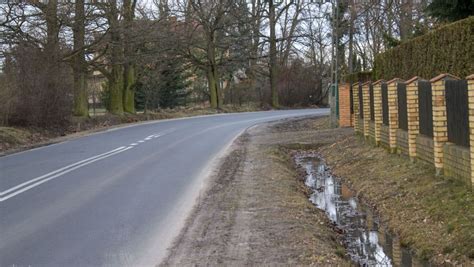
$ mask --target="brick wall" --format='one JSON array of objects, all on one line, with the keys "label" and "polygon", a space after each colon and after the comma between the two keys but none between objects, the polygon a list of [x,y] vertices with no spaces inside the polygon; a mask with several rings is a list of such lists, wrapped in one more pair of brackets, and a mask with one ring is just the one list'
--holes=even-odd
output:
[{"label": "brick wall", "polygon": [[443,148],[444,156],[444,175],[447,176],[456,178],[463,182],[467,184],[471,184],[471,180],[470,173],[471,175],[470,160],[470,149],[452,144],[453,143],[446,143]]},{"label": "brick wall", "polygon": [[374,144],[376,140],[375,139],[375,123],[373,121],[369,121],[369,140],[374,142]]},{"label": "brick wall", "polygon": [[381,137],[382,115],[382,90],[381,85],[386,82],[384,80],[380,80],[373,83],[374,103],[374,129],[375,141],[376,145],[379,145],[381,141]]},{"label": "brick wall", "polygon": [[397,90],[397,86],[399,82],[403,82],[400,78],[395,78],[387,82],[388,91],[388,95],[389,127],[389,146],[391,154],[397,152],[397,144],[396,137],[397,139],[398,119],[398,103],[397,99],[398,97]]},{"label": "brick wall", "polygon": [[352,89],[353,97],[353,102],[354,108],[353,106],[354,114],[354,130],[357,132],[361,133],[363,132],[363,128],[361,122],[359,108],[359,95],[358,88],[359,84],[358,83],[354,83],[356,84],[353,84],[353,91]]},{"label": "brick wall", "polygon": [[415,77],[406,82],[407,90],[407,110],[408,132],[408,141],[409,155],[411,159],[415,159],[417,151],[416,142],[417,135],[419,134],[419,110],[418,105],[419,107],[418,98],[418,83],[419,77]]},{"label": "brick wall", "polygon": [[352,123],[351,122],[350,100],[350,84],[345,83],[347,84],[343,84],[339,85],[339,127],[350,127]]},{"label": "brick wall", "polygon": [[[474,187],[474,74],[467,77],[468,83],[468,108],[470,132],[469,131],[470,147],[462,147],[448,142],[448,130],[446,100],[446,80],[460,79],[449,74],[442,74],[430,80],[431,86],[431,95],[433,130],[433,138],[420,134],[420,114],[431,114],[431,112],[423,113],[420,106],[418,95],[420,77],[415,77],[405,82],[397,77],[387,82],[379,81],[373,83],[367,82],[361,85],[361,93],[359,93],[359,83],[353,84],[354,110],[354,117],[348,116],[348,123],[353,123],[357,132],[362,133],[368,140],[375,141],[375,144],[389,148],[391,154],[396,152],[410,156],[413,160],[418,159],[433,164],[436,169],[436,173],[459,178],[459,180],[467,183],[470,187]],[[408,131],[399,129],[398,114],[398,83],[405,83],[406,87]],[[382,124],[382,86],[385,82],[387,86],[388,110],[388,125]],[[373,120],[370,119],[371,108],[369,87],[373,87]],[[343,93],[343,97],[350,100],[350,94]],[[360,118],[359,113],[362,109],[364,113],[364,119]],[[359,96],[363,101],[363,106],[359,108]],[[425,108],[430,108],[430,105],[421,105]],[[351,92],[347,85],[345,90]],[[350,113],[350,106],[347,111]]]},{"label": "brick wall", "polygon": [[433,138],[422,135],[418,135],[416,139],[417,153],[417,158],[429,163],[434,164],[434,157],[433,142]]},{"label": "brick wall", "polygon": [[433,116],[433,124],[434,158],[434,163],[437,173],[438,174],[442,174],[443,168],[443,160],[444,144],[448,141],[447,130],[447,115],[446,110],[445,87],[445,81],[448,79],[460,79],[456,77],[448,74],[442,74],[430,80],[432,84],[432,94]]},{"label": "brick wall", "polygon": [[409,148],[408,143],[408,132],[404,130],[400,129],[397,129],[397,151],[399,154],[408,155]]},{"label": "brick wall", "polygon": [[381,127],[381,135],[380,144],[385,147],[388,148],[389,148],[389,130],[388,126],[382,124]]},{"label": "brick wall", "polygon": [[370,111],[370,105],[369,86],[370,82],[367,82],[362,84],[363,104],[363,109],[364,117],[363,121],[364,137],[367,138],[369,137],[369,131]]},{"label": "brick wall", "polygon": [[471,181],[470,185],[474,190],[474,128],[474,115],[474,74],[467,77],[466,78],[468,82],[468,105],[469,115],[470,137],[470,171],[471,171],[470,175]]}]

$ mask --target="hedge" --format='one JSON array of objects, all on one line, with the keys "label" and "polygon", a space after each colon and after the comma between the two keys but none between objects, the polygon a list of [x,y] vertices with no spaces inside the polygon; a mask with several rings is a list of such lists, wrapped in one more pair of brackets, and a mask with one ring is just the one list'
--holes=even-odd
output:
[{"label": "hedge", "polygon": [[441,27],[426,34],[402,43],[398,46],[383,53],[377,55],[375,59],[373,73],[375,80],[382,79],[389,80],[395,77],[407,79],[417,76],[429,79],[443,73],[449,73],[462,78],[474,73],[474,16]]},{"label": "hedge", "polygon": [[372,78],[372,72],[368,71],[364,71],[366,72],[358,72],[352,73],[345,75],[342,77],[342,81],[345,82],[352,84],[358,82],[366,82],[371,80]]}]

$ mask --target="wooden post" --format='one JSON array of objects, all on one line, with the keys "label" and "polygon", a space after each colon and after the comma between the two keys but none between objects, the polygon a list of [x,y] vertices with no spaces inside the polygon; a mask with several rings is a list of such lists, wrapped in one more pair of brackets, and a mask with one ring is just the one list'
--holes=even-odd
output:
[{"label": "wooden post", "polygon": [[432,84],[432,95],[433,117],[433,127],[434,161],[437,176],[443,174],[444,144],[448,141],[447,116],[446,110],[445,87],[445,81],[451,79],[459,80],[459,78],[455,76],[448,74],[441,74],[431,79],[430,81]]}]

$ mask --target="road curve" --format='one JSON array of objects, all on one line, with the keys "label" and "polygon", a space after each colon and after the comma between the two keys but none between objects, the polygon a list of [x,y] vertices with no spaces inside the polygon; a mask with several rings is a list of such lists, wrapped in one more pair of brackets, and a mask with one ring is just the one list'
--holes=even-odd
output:
[{"label": "road curve", "polygon": [[183,225],[186,217],[198,197],[215,160],[242,131],[255,124],[285,118],[312,115],[328,115],[328,109],[307,109],[229,114],[150,122],[113,129],[61,143],[6,156],[0,158],[0,266],[55,266],[156,265],[165,254],[168,247]]}]

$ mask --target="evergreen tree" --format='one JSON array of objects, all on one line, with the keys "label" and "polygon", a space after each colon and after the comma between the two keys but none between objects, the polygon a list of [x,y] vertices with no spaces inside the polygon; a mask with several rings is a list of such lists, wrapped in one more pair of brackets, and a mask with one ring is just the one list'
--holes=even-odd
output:
[{"label": "evergreen tree", "polygon": [[160,80],[158,91],[159,99],[159,103],[160,107],[165,108],[173,108],[179,105],[183,105],[185,101],[184,101],[187,94],[186,89],[189,83],[187,81],[187,76],[182,64],[182,62],[174,60],[169,60],[167,66],[161,71]]},{"label": "evergreen tree", "polygon": [[442,21],[451,22],[465,18],[470,17],[468,16],[474,15],[474,0],[432,0],[432,2],[428,5],[427,10],[430,15]]},{"label": "evergreen tree", "polygon": [[173,108],[177,106],[185,104],[185,98],[187,95],[187,87],[190,85],[188,80],[189,74],[185,69],[185,65],[182,60],[168,58],[155,65],[147,67],[142,70],[142,75],[136,88],[135,103],[137,110],[152,110],[162,108]]}]

